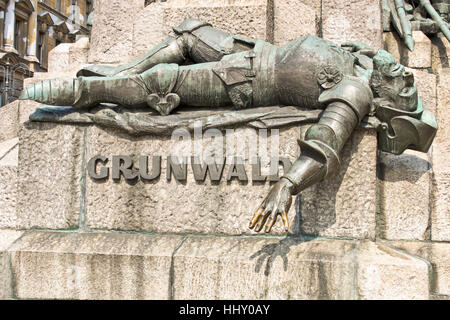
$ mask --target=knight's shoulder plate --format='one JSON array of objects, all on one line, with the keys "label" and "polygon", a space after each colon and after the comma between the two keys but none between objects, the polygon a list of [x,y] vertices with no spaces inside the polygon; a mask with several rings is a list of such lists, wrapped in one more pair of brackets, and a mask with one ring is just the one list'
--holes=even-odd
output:
[{"label": "knight's shoulder plate", "polygon": [[373,94],[369,86],[361,80],[354,77],[348,77],[346,76],[336,84],[330,88],[322,92],[319,98],[319,103],[323,104],[327,104],[338,101],[343,102],[350,106],[357,116],[360,121],[371,111],[373,99]]},{"label": "knight's shoulder plate", "polygon": [[211,24],[199,20],[193,19],[185,19],[178,27],[174,27],[173,30],[175,33],[179,35],[185,32],[191,32],[201,27],[206,26],[211,26]]}]

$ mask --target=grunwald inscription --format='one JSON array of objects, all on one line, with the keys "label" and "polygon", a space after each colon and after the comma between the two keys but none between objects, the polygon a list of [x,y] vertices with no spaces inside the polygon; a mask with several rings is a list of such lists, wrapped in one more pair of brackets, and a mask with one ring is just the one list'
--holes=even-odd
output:
[{"label": "grunwald inscription", "polygon": [[[292,162],[287,157],[271,158],[270,163],[270,175],[263,175],[261,172],[261,158],[255,158],[251,160],[251,173],[247,172],[243,160],[239,157],[235,157],[230,161],[227,170],[225,170],[227,157],[223,157],[220,161],[207,161],[202,162],[196,157],[187,158],[187,157],[168,156],[164,159],[166,162],[166,180],[170,182],[173,176],[177,181],[187,181],[188,166],[192,170],[195,181],[200,182],[204,182],[208,175],[211,183],[220,183],[224,177],[228,181],[237,180],[243,182],[248,182],[250,175],[252,182],[276,182],[280,180],[279,171],[280,164],[284,172],[288,172],[292,166]],[[132,157],[120,155],[109,158],[101,155],[97,155],[89,160],[87,167],[90,178],[97,181],[103,181],[107,180],[111,177],[113,181],[120,182],[122,175],[125,180],[132,181],[139,179],[145,182],[154,181],[161,178],[162,156],[151,156],[151,168],[149,171],[149,156],[139,156],[139,168],[136,168]]]}]

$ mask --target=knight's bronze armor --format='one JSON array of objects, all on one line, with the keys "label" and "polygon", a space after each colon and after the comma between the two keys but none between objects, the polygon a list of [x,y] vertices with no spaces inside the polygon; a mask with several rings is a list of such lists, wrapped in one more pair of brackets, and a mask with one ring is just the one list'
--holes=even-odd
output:
[{"label": "knight's bronze armor", "polygon": [[[82,109],[90,108],[101,102],[116,103],[130,108],[149,106],[163,115],[167,115],[180,104],[203,107],[217,107],[233,105],[236,109],[274,105],[291,105],[310,108],[320,108],[324,110],[318,122],[309,128],[304,141],[299,141],[302,151],[300,157],[282,180],[289,188],[290,194],[295,194],[337,172],[340,162],[340,152],[353,131],[368,114],[376,115],[379,120],[381,150],[398,154],[409,148],[427,152],[436,132],[436,124],[432,115],[424,110],[418,97],[412,76],[386,52],[368,53],[363,50],[348,50],[331,42],[312,36],[305,36],[280,47],[261,40],[255,41],[227,34],[203,22],[190,19],[173,29],[175,35],[132,63],[117,67],[93,66],[79,71],[77,79],[56,79],[35,84],[24,91],[22,99],[31,99],[55,105],[70,105]],[[283,213],[288,205],[288,200],[268,210],[271,201],[276,201],[269,196],[263,204],[266,213],[274,210]],[[262,227],[267,217],[259,220]]]}]

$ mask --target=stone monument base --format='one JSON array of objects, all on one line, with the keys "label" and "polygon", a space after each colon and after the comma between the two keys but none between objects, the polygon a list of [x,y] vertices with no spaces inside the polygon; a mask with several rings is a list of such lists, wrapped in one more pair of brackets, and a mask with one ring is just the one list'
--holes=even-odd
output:
[{"label": "stone monument base", "polygon": [[[1,293],[4,298],[12,297],[21,299],[228,299],[428,299],[431,264],[424,260],[382,243],[360,240],[312,239],[272,237],[230,237],[210,236],[154,235],[94,232],[26,232],[8,250],[14,287],[13,291]],[[10,233],[10,237],[17,238],[17,233]],[[5,268],[3,264],[3,274],[6,279]]]},{"label": "stone monument base", "polygon": [[[28,122],[19,127],[19,138],[4,144],[11,147],[19,143],[18,162],[8,160],[8,181],[0,199],[14,205],[16,209],[2,212],[0,227],[8,229],[0,231],[0,297],[19,299],[417,299],[446,298],[448,293],[449,244],[412,241],[391,241],[377,240],[377,151],[376,134],[373,129],[357,129],[343,150],[341,174],[305,191],[295,201],[289,213],[291,228],[289,235],[285,235],[279,220],[269,235],[258,235],[248,229],[249,218],[270,189],[271,181],[267,165],[260,168],[265,181],[256,181],[250,159],[251,154],[263,158],[265,152],[259,148],[255,154],[244,151],[243,166],[248,181],[227,178],[231,163],[225,164],[223,177],[219,182],[212,182],[208,173],[203,180],[197,178],[189,163],[185,180],[179,182],[173,173],[167,180],[167,155],[185,151],[189,144],[160,135],[133,136],[119,130],[87,124],[47,123]],[[267,131],[267,137],[255,128],[235,127],[216,131],[216,138],[223,134],[219,144],[225,152],[230,141],[243,140],[264,142],[268,149],[274,144],[279,146],[278,155],[292,162],[299,156],[298,141],[309,125],[285,125],[276,132]],[[160,177],[152,181],[128,181],[122,176],[118,182],[112,178],[112,156],[129,156],[137,168],[140,156],[148,156],[150,171],[154,154],[162,157]],[[110,169],[108,179],[93,180],[89,172],[89,160],[98,155],[104,155],[110,162],[97,164],[97,174],[102,167]],[[209,151],[218,141],[209,139],[204,131],[198,140],[192,139]]]}]

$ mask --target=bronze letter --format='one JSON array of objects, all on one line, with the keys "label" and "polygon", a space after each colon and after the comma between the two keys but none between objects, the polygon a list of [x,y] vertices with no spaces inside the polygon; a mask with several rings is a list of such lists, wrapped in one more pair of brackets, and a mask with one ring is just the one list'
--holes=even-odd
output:
[{"label": "bronze letter", "polygon": [[123,175],[126,180],[131,180],[136,179],[139,175],[137,171],[133,169],[133,161],[131,157],[127,156],[113,156],[113,158],[112,163],[113,161],[112,170],[112,179],[117,181],[121,181],[120,180],[121,173]]},{"label": "bronze letter", "polygon": [[242,182],[246,182],[249,180],[248,179],[242,159],[238,157],[236,157],[231,165],[228,172],[227,181],[231,181],[234,178],[239,178],[237,179]]},{"label": "bronze letter", "polygon": [[205,166],[202,166],[198,157],[192,157],[191,160],[194,177],[195,180],[201,182],[205,182],[207,171],[209,174],[211,182],[220,182],[222,177],[226,159],[224,157],[220,164],[213,163],[215,164],[205,164]]},{"label": "bronze letter", "polygon": [[149,181],[157,179],[160,176],[161,172],[161,156],[153,156],[152,159],[152,172],[150,176],[148,173],[148,157],[146,156],[142,156],[140,157],[140,161],[139,170],[141,179],[145,181]]},{"label": "bronze letter", "polygon": [[256,163],[252,163],[252,181],[255,182],[265,182],[267,178],[266,176],[262,176],[261,173],[261,161],[259,157],[256,158]]},{"label": "bronze letter", "polygon": [[109,159],[105,157],[100,155],[98,155],[89,160],[87,167],[88,169],[88,173],[91,178],[95,180],[107,179],[109,175],[109,168],[105,167],[102,167],[99,174],[97,174],[96,169],[97,162],[102,162],[102,164],[106,165]]},{"label": "bronze letter", "polygon": [[185,161],[179,164],[178,157],[173,156],[169,156],[168,158],[167,156],[167,173],[166,173],[168,182],[169,181],[171,181],[172,171],[174,176],[177,181],[186,181],[187,179],[187,159],[182,159]]}]

